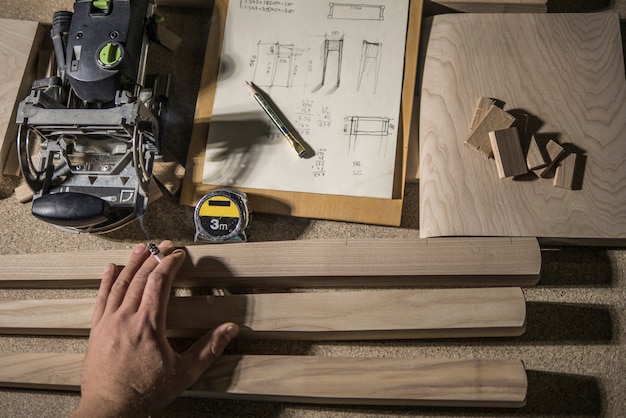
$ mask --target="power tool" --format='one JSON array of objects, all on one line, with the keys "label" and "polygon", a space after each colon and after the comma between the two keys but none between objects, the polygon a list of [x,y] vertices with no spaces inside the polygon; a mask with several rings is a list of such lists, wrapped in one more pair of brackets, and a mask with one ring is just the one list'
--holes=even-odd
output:
[{"label": "power tool", "polygon": [[71,232],[106,233],[121,227],[143,215],[147,206],[148,188],[154,161],[161,158],[161,133],[171,80],[171,75],[145,75],[149,44],[158,40],[156,26],[159,20],[153,0],[75,0],[73,12],[61,11],[54,14],[51,34],[57,70],[56,75],[35,81],[29,95],[19,104],[16,121],[19,127],[17,139],[20,167],[26,182],[34,192],[31,212],[35,217]]}]

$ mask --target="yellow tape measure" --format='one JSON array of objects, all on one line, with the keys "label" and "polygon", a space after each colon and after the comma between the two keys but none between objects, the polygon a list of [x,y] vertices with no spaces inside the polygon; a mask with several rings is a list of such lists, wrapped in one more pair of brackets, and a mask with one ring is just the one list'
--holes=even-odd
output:
[{"label": "yellow tape measure", "polygon": [[195,241],[205,241],[217,243],[235,241],[246,241],[245,228],[247,227],[249,219],[249,211],[247,199],[245,193],[229,189],[217,189],[205,195],[197,204],[194,213],[194,220],[196,228]]}]

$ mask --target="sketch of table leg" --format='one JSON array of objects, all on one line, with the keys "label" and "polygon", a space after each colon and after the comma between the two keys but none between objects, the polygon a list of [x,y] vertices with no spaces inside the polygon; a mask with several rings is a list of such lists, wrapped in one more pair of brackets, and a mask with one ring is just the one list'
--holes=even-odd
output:
[{"label": "sketch of table leg", "polygon": [[364,77],[368,85],[368,89],[375,94],[378,82],[378,73],[380,64],[382,45],[381,43],[370,42],[363,40],[362,52],[357,84],[357,91],[360,91]]},{"label": "sketch of table leg", "polygon": [[355,153],[359,141],[361,141],[363,137],[368,137],[371,139],[379,139],[378,154],[383,157],[386,153],[387,143],[386,139],[390,134],[391,123],[389,117],[375,117],[351,116],[346,118],[346,122],[344,130],[349,136],[349,153]]},{"label": "sketch of table leg", "polygon": [[[322,62],[322,78],[320,82],[312,91],[313,94],[325,86],[327,72],[332,70],[336,64],[336,83],[328,90],[327,94],[331,94],[336,91],[340,84],[343,49],[343,37],[336,39],[332,39],[326,38],[324,42],[324,48]],[[331,55],[337,59],[332,61],[332,65],[328,66],[331,60]]]}]

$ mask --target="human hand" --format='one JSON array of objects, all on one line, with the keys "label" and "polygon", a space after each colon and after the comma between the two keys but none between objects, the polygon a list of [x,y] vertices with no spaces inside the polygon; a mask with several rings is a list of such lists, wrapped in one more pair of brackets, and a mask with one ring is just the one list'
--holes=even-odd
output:
[{"label": "human hand", "polygon": [[140,244],[134,249],[126,266],[121,270],[112,263],[106,266],[96,300],[87,352],[83,364],[81,380],[81,400],[74,417],[146,416],[168,404],[198,379],[223,351],[239,331],[235,323],[222,324],[203,336],[186,351],[180,354],[175,352],[166,338],[166,311],[173,280],[185,258],[184,250],[173,250],[172,243],[164,240],[158,247],[164,256],[160,263],[150,255],[145,244]]}]

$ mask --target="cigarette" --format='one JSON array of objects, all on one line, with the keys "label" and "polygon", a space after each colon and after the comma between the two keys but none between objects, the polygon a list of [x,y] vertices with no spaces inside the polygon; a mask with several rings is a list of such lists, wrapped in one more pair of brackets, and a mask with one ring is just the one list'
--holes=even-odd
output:
[{"label": "cigarette", "polygon": [[160,251],[157,245],[152,242],[151,242],[147,244],[147,247],[151,254],[159,263],[161,262],[163,257],[162,256]]}]

